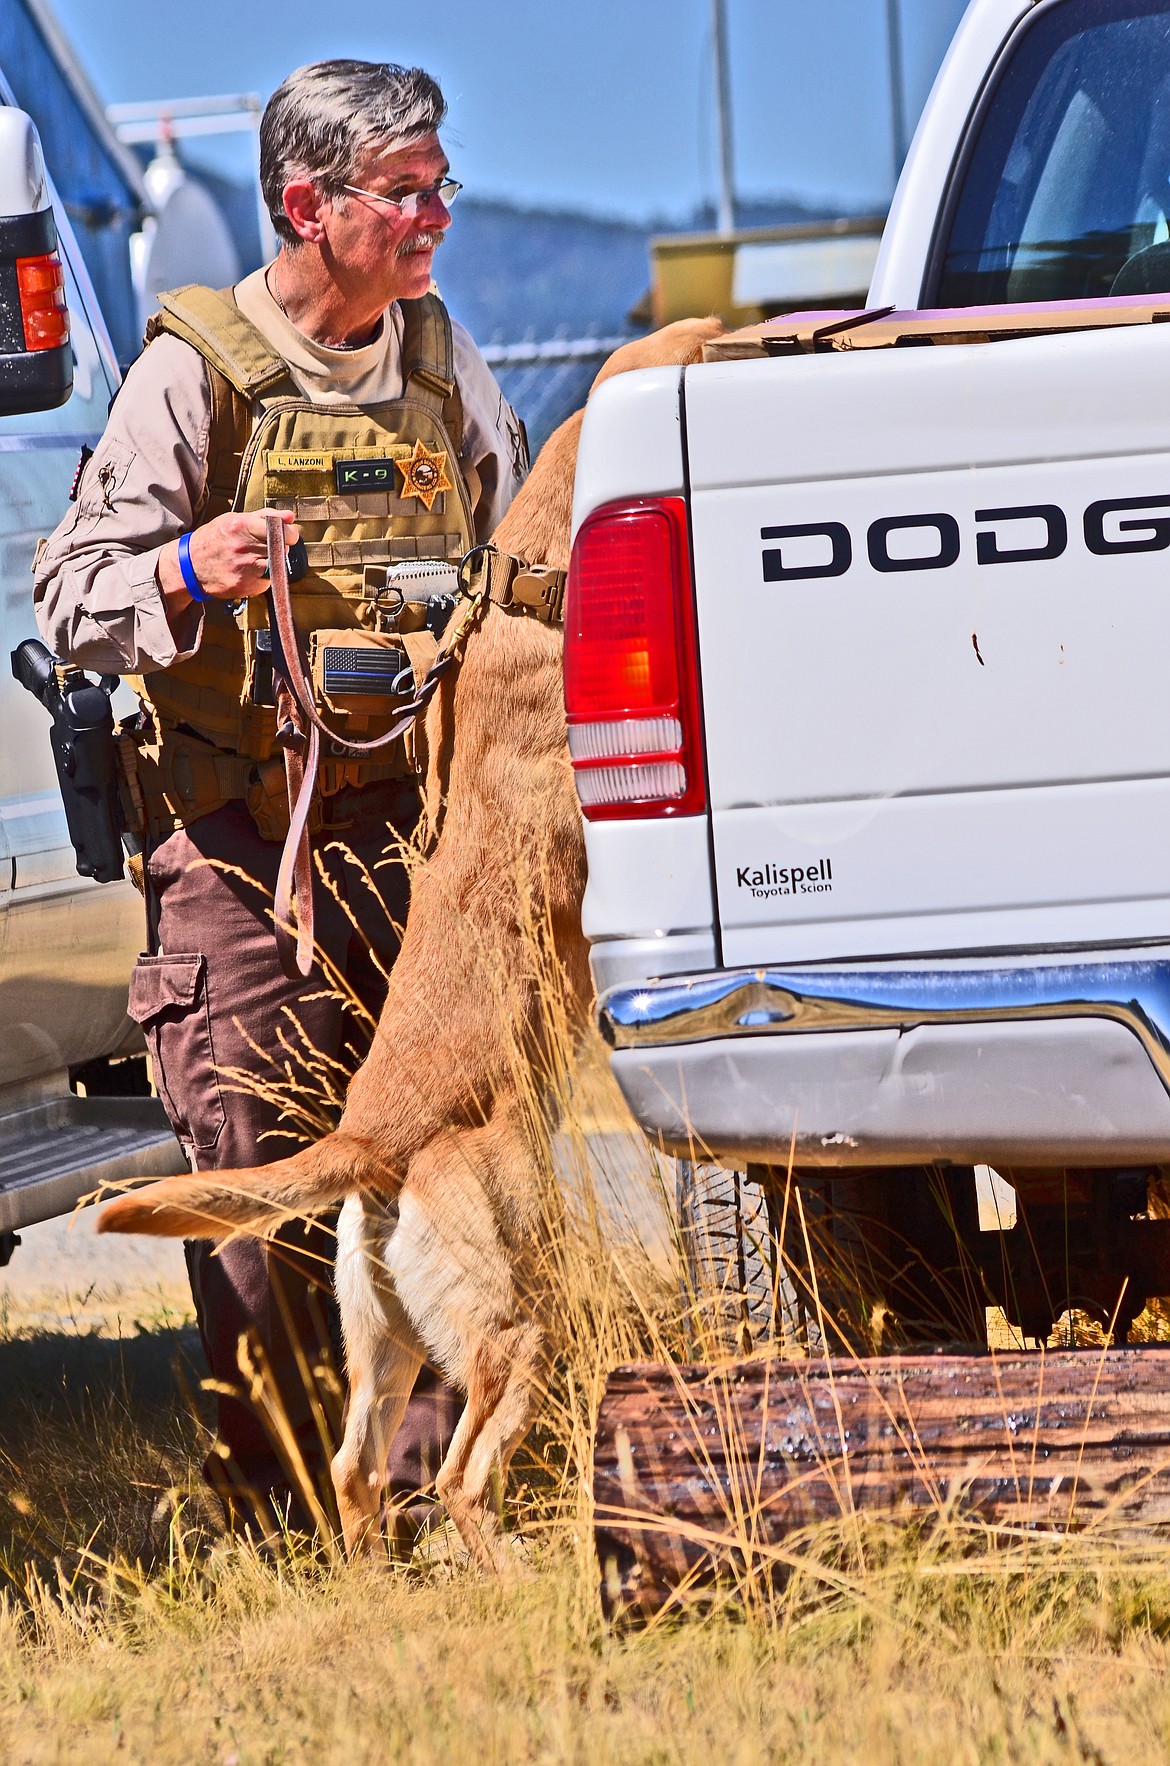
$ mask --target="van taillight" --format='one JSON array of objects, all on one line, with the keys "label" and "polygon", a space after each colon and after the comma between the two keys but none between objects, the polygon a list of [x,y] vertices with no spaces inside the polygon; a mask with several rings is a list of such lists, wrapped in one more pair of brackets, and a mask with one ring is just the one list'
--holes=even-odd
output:
[{"label": "van taillight", "polygon": [[16,258],[16,270],[25,349],[30,352],[62,347],[69,339],[69,319],[66,301],[64,271],[58,254],[54,251],[40,255]]},{"label": "van taillight", "polygon": [[565,691],[570,753],[578,792],[586,817],[592,820],[701,813],[706,801],[701,751],[693,601],[688,556],[686,504],[679,497],[606,505],[589,516],[578,532],[570,563],[565,615]]}]

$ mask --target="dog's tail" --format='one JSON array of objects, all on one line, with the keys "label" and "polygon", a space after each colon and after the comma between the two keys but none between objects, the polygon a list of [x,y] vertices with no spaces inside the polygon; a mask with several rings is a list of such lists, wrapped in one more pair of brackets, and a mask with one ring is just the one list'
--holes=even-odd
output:
[{"label": "dog's tail", "polygon": [[287,1159],[262,1167],[170,1177],[113,1201],[97,1217],[97,1231],[215,1239],[240,1231],[269,1238],[288,1220],[333,1206],[358,1189],[369,1188],[392,1194],[399,1186],[371,1145],[359,1137],[336,1131]]}]

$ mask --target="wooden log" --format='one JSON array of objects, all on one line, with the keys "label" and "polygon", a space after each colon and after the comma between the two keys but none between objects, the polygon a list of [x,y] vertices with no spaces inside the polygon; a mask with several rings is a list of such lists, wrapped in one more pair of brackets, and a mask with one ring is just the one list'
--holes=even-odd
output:
[{"label": "wooden log", "polygon": [[599,1412],[595,1456],[595,1534],[607,1612],[647,1615],[679,1591],[745,1572],[783,1575],[789,1536],[811,1524],[867,1511],[901,1517],[976,1515],[994,1527],[1070,1529],[1115,1522],[1142,1529],[1170,1525],[1170,1349],[1124,1349],[979,1356],[912,1355],[831,1362],[758,1360],[715,1368],[649,1363],[620,1368],[610,1376]]}]

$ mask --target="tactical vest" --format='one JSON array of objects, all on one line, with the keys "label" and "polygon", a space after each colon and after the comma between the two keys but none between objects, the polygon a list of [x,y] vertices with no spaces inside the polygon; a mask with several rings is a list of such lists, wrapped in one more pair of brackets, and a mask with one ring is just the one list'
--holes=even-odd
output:
[{"label": "tactical vest", "polygon": [[[383,598],[389,566],[416,560],[459,561],[474,543],[472,506],[460,464],[462,411],[455,379],[450,320],[437,295],[403,302],[403,396],[377,405],[315,404],[298,392],[287,364],[237,307],[231,292],[193,286],[160,297],[161,310],[147,325],[147,343],[164,331],[197,348],[208,367],[212,407],[206,488],[195,518],[196,526],[230,510],[282,509],[294,512],[307,553],[308,573],[292,586],[293,614],[311,657],[331,640],[386,644]],[[270,643],[265,596],[235,602],[207,601],[199,650],[189,659],[135,682],[154,729],[139,747],[138,776],[149,832],[155,838],[236,797],[243,797],[266,837],[280,838],[288,824],[270,683]],[[339,733],[365,739],[391,727],[393,702],[346,696],[324,701]],[[401,744],[371,763],[326,764],[319,784],[325,793],[347,784],[407,775],[415,769]]]}]

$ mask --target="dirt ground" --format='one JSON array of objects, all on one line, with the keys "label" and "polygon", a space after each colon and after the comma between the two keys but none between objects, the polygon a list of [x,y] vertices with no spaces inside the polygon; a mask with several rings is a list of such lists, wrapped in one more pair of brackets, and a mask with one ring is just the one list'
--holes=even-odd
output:
[{"label": "dirt ground", "polygon": [[101,1334],[116,1337],[130,1334],[146,1325],[181,1325],[193,1319],[181,1242],[172,1240],[96,1235],[96,1211],[90,1208],[67,1217],[22,1228],[21,1243],[7,1268],[0,1270],[0,1327]]}]

